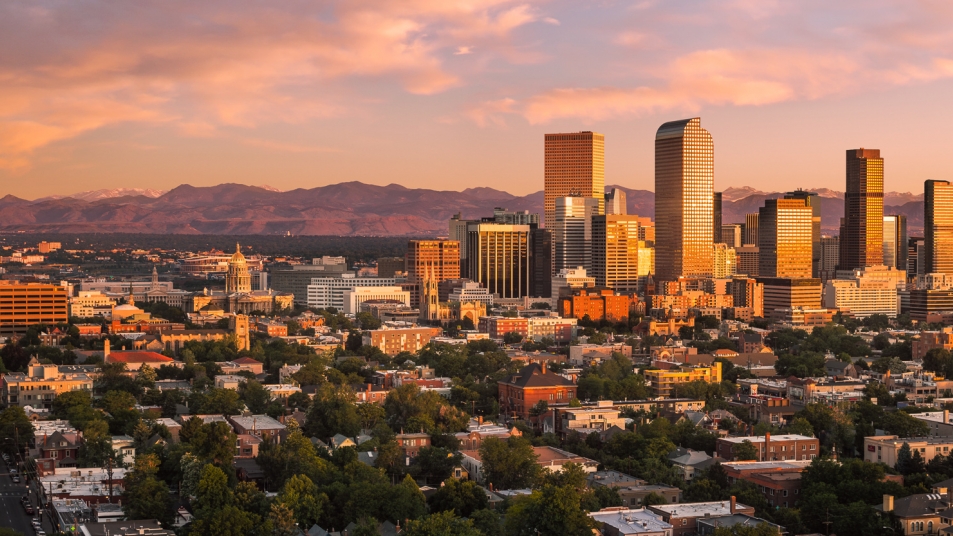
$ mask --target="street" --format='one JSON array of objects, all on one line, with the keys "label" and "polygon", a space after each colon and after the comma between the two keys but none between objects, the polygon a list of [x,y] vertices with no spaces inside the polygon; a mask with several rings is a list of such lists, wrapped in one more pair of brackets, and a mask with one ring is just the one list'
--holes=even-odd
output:
[{"label": "street", "polygon": [[[13,483],[9,473],[10,465],[0,461],[0,467],[3,471],[0,475],[0,526],[11,528],[27,536],[31,536],[35,534],[31,521],[32,517],[26,514],[20,499],[30,491],[24,482],[25,478],[21,474],[21,483],[17,484]],[[44,513],[43,527],[48,535],[52,532],[48,513]],[[30,492],[31,502],[34,508],[38,507],[35,493]]]}]

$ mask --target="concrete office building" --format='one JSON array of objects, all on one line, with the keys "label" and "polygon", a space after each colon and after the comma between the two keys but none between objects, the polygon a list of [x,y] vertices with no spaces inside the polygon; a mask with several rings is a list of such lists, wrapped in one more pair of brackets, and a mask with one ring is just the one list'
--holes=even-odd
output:
[{"label": "concrete office building", "polygon": [[721,242],[726,244],[729,247],[738,248],[743,246],[742,237],[742,230],[743,226],[740,224],[723,224],[721,230]]},{"label": "concrete office building", "polygon": [[736,273],[751,276],[758,276],[760,268],[760,249],[755,245],[746,245],[735,249],[737,264]]},{"label": "concrete office building", "polygon": [[819,267],[819,278],[824,281],[836,278],[837,267],[839,263],[840,245],[840,240],[838,236],[832,237],[822,237],[820,242],[821,246],[821,253]]},{"label": "concrete office building", "polygon": [[884,162],[878,149],[861,149],[846,151],[846,177],[845,208],[840,231],[840,259],[839,270],[850,270],[883,264],[883,196]]},{"label": "concrete office building", "polygon": [[378,287],[355,287],[344,290],[342,295],[343,301],[343,309],[340,311],[346,314],[356,314],[362,311],[361,306],[366,301],[385,300],[398,301],[406,306],[410,307],[410,293],[404,290],[399,286],[388,286]]},{"label": "concrete office building", "polygon": [[883,247],[884,265],[906,271],[907,267],[908,240],[907,233],[907,221],[905,215],[888,215],[883,217]]},{"label": "concrete office building", "polygon": [[555,201],[555,213],[552,225],[547,226],[552,232],[554,251],[554,269],[559,270],[583,265],[587,270],[592,270],[592,222],[594,217],[599,215],[599,204],[596,199],[584,197],[558,197]]},{"label": "concrete office building", "polygon": [[566,133],[544,134],[544,222],[546,227],[551,227],[556,217],[556,198],[570,196],[580,196],[597,200],[598,204],[597,214],[604,214],[605,193],[604,180],[604,135],[593,132]]},{"label": "concrete office building", "polygon": [[772,278],[760,277],[756,280],[764,285],[764,317],[771,317],[777,309],[786,309],[801,308],[807,310],[816,310],[821,308],[822,285],[819,279],[807,278],[794,279],[790,278]]},{"label": "concrete office building", "polygon": [[15,280],[0,280],[0,336],[23,335],[30,326],[41,323],[48,324],[65,323],[68,318],[68,293],[66,285],[43,283],[21,283]]},{"label": "concrete office building", "polygon": [[723,241],[721,234],[722,228],[722,192],[713,192],[713,243],[722,243]]},{"label": "concrete office building", "polygon": [[344,295],[345,291],[368,287],[399,287],[393,278],[365,277],[358,277],[352,273],[347,273],[334,277],[313,277],[311,283],[306,287],[307,305],[311,307],[326,309],[332,306],[341,312],[345,305]]},{"label": "concrete office building", "polygon": [[708,131],[701,127],[699,118],[664,123],[657,131],[655,145],[655,169],[656,271],[659,281],[673,281],[681,277],[712,277],[712,250],[714,223],[714,151],[712,138]]},{"label": "concrete office building", "polygon": [[723,243],[717,243],[713,245],[713,277],[717,279],[723,279],[731,276],[737,273],[737,258],[735,249]]},{"label": "concrete office building", "polygon": [[270,271],[270,281],[272,289],[294,295],[294,303],[302,305],[308,305],[308,287],[314,277],[330,277],[339,276],[346,271],[346,263],[344,257],[323,257],[318,259],[314,259],[311,265],[296,265],[288,269],[281,269]]},{"label": "concrete office building", "polygon": [[812,209],[805,205],[805,201],[800,199],[768,199],[759,211],[759,276],[764,277],[799,278],[810,278],[812,273]]},{"label": "concrete office building", "polygon": [[590,273],[595,279],[596,285],[606,287],[624,293],[636,293],[639,288],[639,216],[630,215],[606,215],[604,216],[595,216],[592,221],[592,269]]},{"label": "concrete office building", "polygon": [[438,283],[445,280],[460,278],[460,243],[454,240],[409,240],[408,245],[406,271],[407,281],[417,285],[410,294],[410,307],[419,307],[421,294],[420,285],[425,276],[435,279]]},{"label": "concrete office building", "polygon": [[928,180],[924,182],[924,250],[925,256],[923,268],[919,273],[953,273],[953,183],[948,181]]}]

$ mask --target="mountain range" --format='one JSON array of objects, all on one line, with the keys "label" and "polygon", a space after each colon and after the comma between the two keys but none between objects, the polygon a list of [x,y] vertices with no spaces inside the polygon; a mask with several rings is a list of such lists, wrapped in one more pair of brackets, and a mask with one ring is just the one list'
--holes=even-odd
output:
[{"label": "mountain range", "polygon": [[[438,236],[447,234],[447,220],[459,212],[467,220],[491,215],[494,207],[542,212],[543,191],[521,196],[485,187],[470,188],[462,191],[443,191],[407,188],[396,184],[381,186],[352,181],[313,188],[284,191],[268,186],[250,186],[230,183],[207,187],[181,185],[169,191],[127,188],[89,191],[67,196],[51,196],[30,201],[8,195],[0,199],[0,231],[76,233],[102,232],[203,234],[276,234],[356,236]],[[723,223],[743,222],[745,213],[756,212],[766,199],[779,197],[784,194],[744,187],[726,189],[723,193]],[[905,214],[911,231],[923,227],[922,195],[892,192],[885,195],[885,214]],[[822,227],[835,230],[843,213],[843,193],[826,189],[815,190],[822,198]],[[654,192],[609,185],[626,191],[628,213],[654,217]]]}]

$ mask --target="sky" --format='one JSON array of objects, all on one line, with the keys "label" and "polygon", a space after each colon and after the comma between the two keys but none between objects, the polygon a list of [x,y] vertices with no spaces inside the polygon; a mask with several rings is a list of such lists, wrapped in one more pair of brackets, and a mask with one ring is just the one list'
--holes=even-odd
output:
[{"label": "sky", "polygon": [[230,182],[290,189],[351,181],[450,190],[487,186],[522,195],[543,189],[543,134],[593,129],[606,135],[606,183],[653,190],[653,139],[659,124],[696,115],[715,140],[715,189],[745,186],[770,191],[800,187],[844,189],[845,149],[878,148],[885,160],[886,190],[921,193],[924,179],[951,179],[949,126],[953,123],[953,3],[946,0],[637,0],[633,1],[431,0],[252,1],[248,0],[138,0],[134,2],[83,0],[8,0],[0,3],[0,194],[29,198],[103,188],[170,188],[183,183],[199,186]]}]

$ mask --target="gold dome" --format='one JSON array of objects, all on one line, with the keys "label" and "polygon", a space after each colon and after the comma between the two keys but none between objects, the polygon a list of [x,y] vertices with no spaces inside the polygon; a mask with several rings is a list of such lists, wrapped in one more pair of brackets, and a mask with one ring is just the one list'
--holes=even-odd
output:
[{"label": "gold dome", "polygon": [[236,246],[236,250],[229,262],[229,264],[246,264],[246,260],[244,256],[240,251],[240,246],[237,242]]}]

